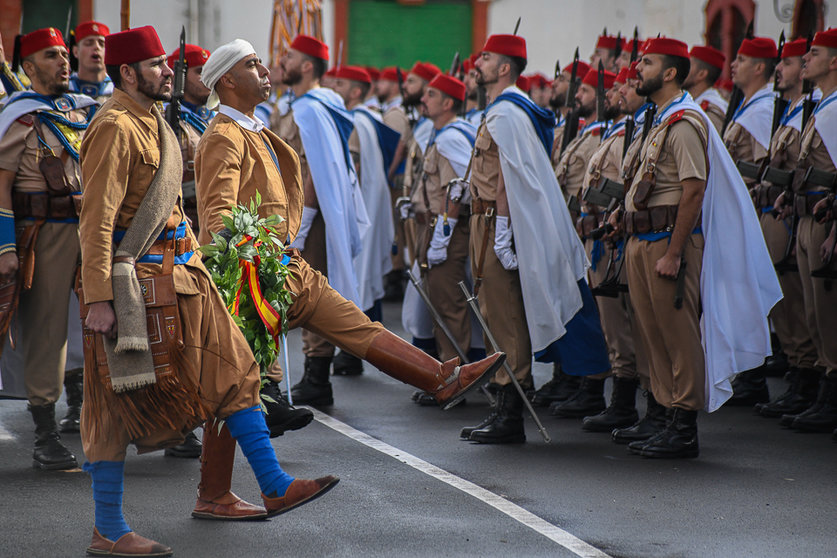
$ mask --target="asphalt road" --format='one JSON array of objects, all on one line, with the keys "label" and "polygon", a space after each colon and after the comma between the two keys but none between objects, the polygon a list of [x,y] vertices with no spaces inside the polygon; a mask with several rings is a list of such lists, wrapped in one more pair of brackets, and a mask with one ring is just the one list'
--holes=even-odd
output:
[{"label": "asphalt road", "polygon": [[[479,422],[488,412],[487,402],[479,395],[449,412],[414,405],[409,398],[413,390],[366,365],[364,376],[333,379],[336,403],[306,429],[272,440],[282,465],[294,476],[310,477],[336,473],[342,482],[324,498],[267,522],[237,523],[203,521],[190,518],[199,476],[199,461],[163,457],[162,453],[129,456],[126,467],[125,517],[136,532],[174,547],[176,557],[467,556],[571,557],[588,555],[627,557],[836,557],[837,446],[828,435],[800,435],[738,407],[699,417],[701,456],[694,460],[662,461],[639,458],[610,442],[608,435],[581,432],[579,421],[541,416],[554,441],[545,445],[531,421],[527,421],[527,444],[508,446],[475,445],[458,440],[459,427]],[[82,557],[92,532],[93,506],[88,475],[80,471],[42,472],[31,468],[32,423],[24,401],[0,401],[0,557]],[[239,449],[232,489],[257,504],[260,491]],[[290,336],[291,369],[298,380],[302,364],[299,331]],[[385,323],[400,333],[398,306],[385,304]],[[63,438],[82,462],[81,445],[77,434]],[[535,365],[536,385],[549,379],[549,367]],[[773,391],[784,389],[774,378]]]}]

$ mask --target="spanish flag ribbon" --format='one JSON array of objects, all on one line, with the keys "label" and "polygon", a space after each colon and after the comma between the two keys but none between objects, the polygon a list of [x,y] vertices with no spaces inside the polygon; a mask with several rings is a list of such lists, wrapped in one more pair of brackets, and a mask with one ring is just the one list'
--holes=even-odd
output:
[{"label": "spanish flag ribbon", "polygon": [[[279,348],[279,338],[281,334],[282,317],[262,295],[258,274],[258,258],[256,263],[240,259],[240,265],[242,269],[242,274],[238,283],[238,288],[233,306],[233,313],[238,316],[241,292],[247,285],[257,311],[268,332],[273,338],[277,348]],[[239,247],[253,238],[246,235],[236,246]]]}]

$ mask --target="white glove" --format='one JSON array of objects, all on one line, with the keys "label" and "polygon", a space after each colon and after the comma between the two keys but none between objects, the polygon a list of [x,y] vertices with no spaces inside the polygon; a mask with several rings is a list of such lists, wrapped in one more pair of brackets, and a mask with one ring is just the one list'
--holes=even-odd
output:
[{"label": "white glove", "polygon": [[451,201],[455,203],[460,201],[465,193],[469,191],[469,183],[462,178],[457,178],[449,182],[449,187],[448,196]]},{"label": "white glove", "polygon": [[300,227],[290,247],[302,251],[304,250],[306,238],[310,231],[313,221],[318,213],[318,209],[305,206],[304,205],[302,214]]},{"label": "white glove", "polygon": [[518,269],[518,259],[511,246],[512,240],[512,230],[509,225],[509,217],[501,216],[496,216],[495,231],[494,252],[504,268],[507,270],[514,270]]},{"label": "white glove", "polygon": [[445,236],[444,231],[444,221],[442,217],[438,217],[435,226],[434,231],[427,253],[427,263],[431,266],[442,264],[447,258],[447,249],[451,239],[453,230],[457,223],[457,219],[448,217],[448,225],[451,233]]},{"label": "white glove", "polygon": [[406,220],[412,216],[413,216],[413,207],[411,202],[406,201],[398,205],[398,210],[402,221]]}]

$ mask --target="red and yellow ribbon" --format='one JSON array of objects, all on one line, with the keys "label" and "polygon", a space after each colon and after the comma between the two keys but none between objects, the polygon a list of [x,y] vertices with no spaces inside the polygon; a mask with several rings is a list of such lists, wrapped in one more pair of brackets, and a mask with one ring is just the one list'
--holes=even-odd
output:
[{"label": "red and yellow ribbon", "polygon": [[[239,315],[239,308],[241,292],[247,286],[257,311],[268,332],[273,338],[278,350],[279,347],[279,338],[282,330],[281,326],[282,322],[281,316],[264,297],[261,290],[258,274],[258,266],[261,259],[256,255],[256,263],[243,260],[239,262],[242,269],[242,274],[238,282],[238,287],[232,310],[235,315]],[[250,241],[252,237],[246,235],[236,246],[239,247]]]}]

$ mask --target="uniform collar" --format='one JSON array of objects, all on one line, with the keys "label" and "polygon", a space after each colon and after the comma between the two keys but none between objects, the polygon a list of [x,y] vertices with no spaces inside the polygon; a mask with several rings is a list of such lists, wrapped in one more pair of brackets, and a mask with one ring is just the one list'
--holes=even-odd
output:
[{"label": "uniform collar", "polygon": [[227,105],[221,104],[219,107],[218,112],[232,119],[241,127],[249,131],[258,133],[265,127],[262,122],[252,118]]},{"label": "uniform collar", "polygon": [[154,134],[158,134],[158,128],[156,119],[150,110],[144,108],[127,93],[120,89],[115,89],[112,99],[120,104],[124,107],[139,120],[145,124]]}]

